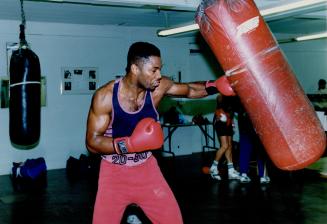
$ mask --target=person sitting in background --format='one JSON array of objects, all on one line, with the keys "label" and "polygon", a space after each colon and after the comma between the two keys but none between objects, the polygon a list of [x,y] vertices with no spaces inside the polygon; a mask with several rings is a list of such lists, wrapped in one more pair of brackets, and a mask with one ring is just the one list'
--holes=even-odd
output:
[{"label": "person sitting in background", "polygon": [[318,82],[318,89],[317,94],[327,94],[326,81],[325,79],[320,79]]},{"label": "person sitting in background", "polygon": [[212,178],[217,180],[221,180],[221,175],[220,177],[218,169],[219,165],[219,162],[223,155],[225,155],[227,161],[228,173],[228,179],[239,179],[239,173],[235,169],[233,164],[232,155],[232,137],[234,133],[233,128],[233,120],[232,101],[231,97],[227,97],[222,95],[217,95],[217,104],[215,113],[214,118],[214,127],[216,131],[219,140],[220,146],[216,153],[215,158],[210,168],[210,174]]},{"label": "person sitting in background", "polygon": [[318,90],[314,93],[316,94],[312,94],[310,100],[311,100],[314,107],[316,111],[325,111],[323,112],[327,113],[327,95],[324,94],[327,94],[326,81],[325,79],[320,79],[318,82]]}]

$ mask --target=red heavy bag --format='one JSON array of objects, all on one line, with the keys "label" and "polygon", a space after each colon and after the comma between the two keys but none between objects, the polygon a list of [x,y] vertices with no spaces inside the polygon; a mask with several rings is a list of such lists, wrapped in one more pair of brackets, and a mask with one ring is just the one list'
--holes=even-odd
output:
[{"label": "red heavy bag", "polygon": [[326,136],[314,110],[299,84],[278,45],[252,0],[203,0],[198,9],[196,16],[196,21],[200,28],[201,34],[205,38],[226,74],[229,82],[241,100],[251,119],[255,129],[271,159],[278,168],[285,170],[297,170],[305,167],[319,159],[326,147]]}]

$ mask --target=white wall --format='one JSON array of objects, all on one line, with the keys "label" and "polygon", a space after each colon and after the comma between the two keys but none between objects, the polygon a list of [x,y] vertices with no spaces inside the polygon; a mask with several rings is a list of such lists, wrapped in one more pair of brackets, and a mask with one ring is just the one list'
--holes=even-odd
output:
[{"label": "white wall", "polygon": [[[47,106],[42,108],[41,133],[40,143],[36,148],[24,151],[13,148],[9,138],[9,118],[8,109],[0,109],[0,174],[9,174],[13,162],[23,161],[29,158],[45,157],[48,169],[64,168],[69,155],[77,157],[82,153],[87,153],[85,146],[85,139],[86,119],[92,95],[60,95],[60,77],[61,67],[67,66],[71,67],[92,66],[98,67],[101,85],[112,79],[118,74],[124,74],[127,50],[131,43],[135,41],[149,41],[155,44],[161,49],[164,66],[163,73],[171,76],[178,77],[178,72],[182,71],[182,81],[189,81],[213,79],[218,75],[213,73],[203,55],[199,54],[190,55],[189,51],[192,40],[185,38],[156,38],[156,29],[142,28],[129,28],[106,26],[99,26],[47,23],[27,22],[26,39],[31,45],[32,50],[39,56],[41,65],[42,75],[47,77]],[[313,91],[319,78],[327,75],[327,55],[326,40],[299,43],[283,44],[282,47],[301,84],[307,92]],[[201,151],[204,140],[200,130],[196,127],[176,129],[173,139],[173,148],[177,156]],[[18,42],[19,21],[0,21],[0,76],[5,76],[7,72],[5,42]],[[187,120],[191,119],[194,113],[204,113],[210,120],[212,116],[214,97],[208,97],[205,102],[190,100],[183,100],[181,104],[187,108]]]},{"label": "white wall", "polygon": [[296,42],[285,44],[280,45],[288,60],[288,61],[292,67],[295,74],[298,80],[306,93],[313,93],[317,91],[318,85],[318,80],[322,78],[327,79],[327,39],[325,39],[306,41],[300,42]]},{"label": "white wall", "polygon": [[[119,74],[124,74],[127,51],[131,43],[135,41],[149,41],[155,44],[161,49],[164,66],[163,73],[173,75],[177,75],[180,70],[185,76],[188,72],[188,45],[187,41],[180,39],[156,38],[156,29],[142,28],[121,28],[106,26],[98,26],[63,24],[28,22],[26,30],[26,38],[34,52],[39,56],[42,74],[47,80],[47,107],[42,107],[41,130],[40,144],[35,148],[30,150],[18,150],[11,145],[9,135],[9,109],[0,109],[0,174],[9,174],[13,162],[23,161],[29,158],[45,157],[48,169],[64,168],[69,156],[79,157],[80,153],[87,153],[84,142],[85,142],[86,119],[92,95],[60,95],[61,67],[67,66],[72,67],[93,66],[98,67],[101,85],[112,79]],[[0,48],[0,76],[5,76],[7,72],[5,42],[17,42],[19,34],[19,21],[0,21]]]}]

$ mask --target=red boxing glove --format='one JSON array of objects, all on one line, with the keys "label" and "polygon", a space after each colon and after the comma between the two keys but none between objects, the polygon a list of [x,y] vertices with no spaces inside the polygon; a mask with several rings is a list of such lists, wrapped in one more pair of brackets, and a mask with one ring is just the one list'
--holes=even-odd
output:
[{"label": "red boxing glove", "polygon": [[164,135],[162,130],[161,125],[152,118],[144,118],[138,123],[133,131],[132,135],[129,137],[125,137],[115,138],[113,141],[115,151],[119,154],[131,153],[136,152],[140,152],[149,150],[160,149],[163,144],[164,140]]},{"label": "red boxing glove", "polygon": [[225,75],[215,80],[217,81],[207,81],[205,85],[206,90],[209,96],[217,93],[219,92],[223,95],[228,96],[235,96],[236,94],[229,83]]},{"label": "red boxing glove", "polygon": [[232,122],[232,120],[229,114],[229,113],[224,112],[224,110],[222,109],[217,109],[215,112],[216,122],[220,121],[223,122],[227,122],[225,123],[229,126]]}]

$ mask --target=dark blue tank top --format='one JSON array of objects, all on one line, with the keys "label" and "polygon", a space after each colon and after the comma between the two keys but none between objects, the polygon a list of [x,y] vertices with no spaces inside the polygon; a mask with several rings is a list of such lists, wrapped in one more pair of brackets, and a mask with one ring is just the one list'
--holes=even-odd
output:
[{"label": "dark blue tank top", "polygon": [[138,122],[144,118],[149,117],[154,118],[157,122],[159,118],[158,113],[153,104],[150,90],[146,90],[145,98],[142,107],[138,110],[134,112],[127,112],[121,107],[119,102],[118,95],[119,86],[121,78],[114,83],[112,101],[113,108],[112,119],[112,126],[111,124],[112,132],[112,137],[114,138],[121,137],[130,136]]}]

